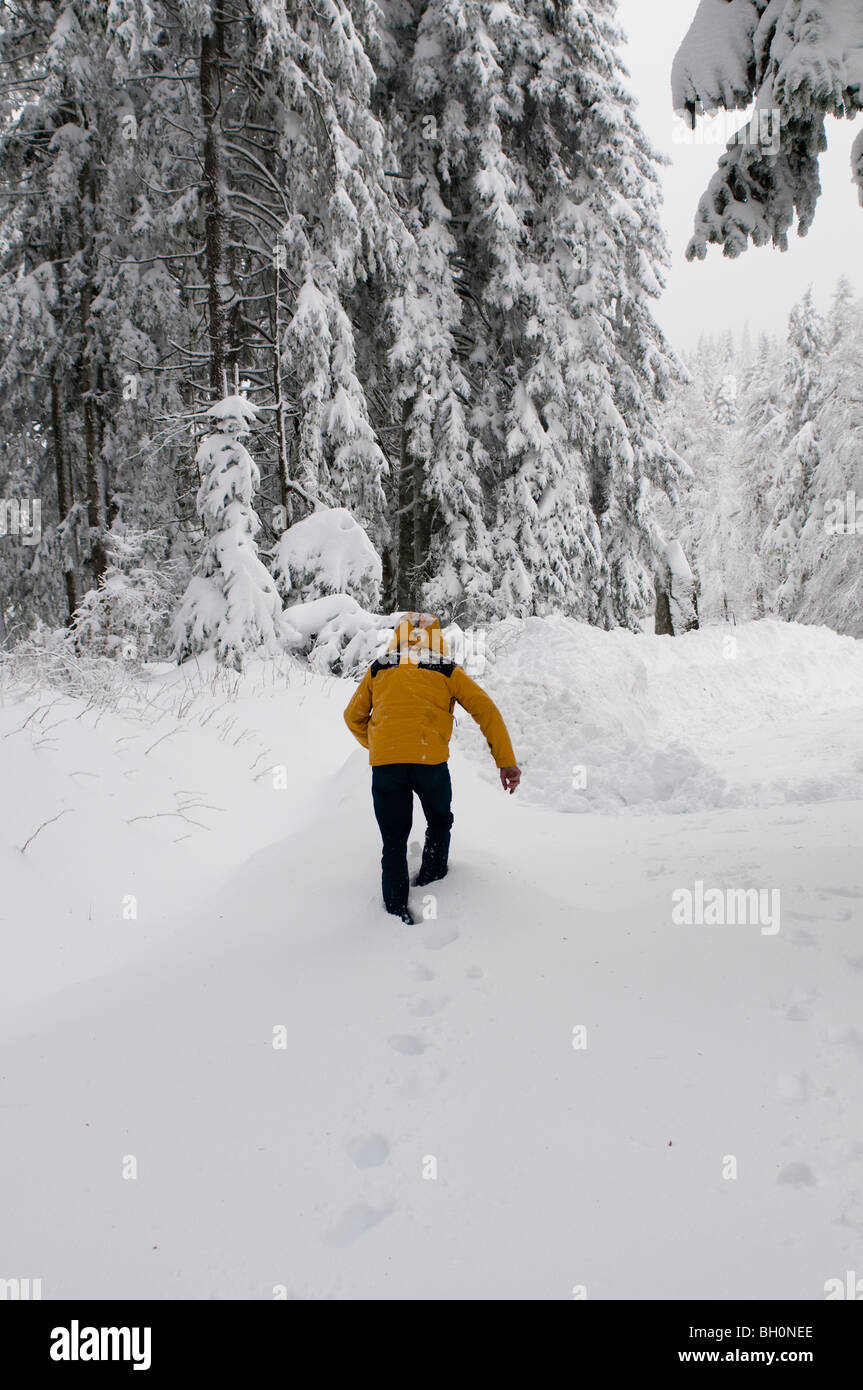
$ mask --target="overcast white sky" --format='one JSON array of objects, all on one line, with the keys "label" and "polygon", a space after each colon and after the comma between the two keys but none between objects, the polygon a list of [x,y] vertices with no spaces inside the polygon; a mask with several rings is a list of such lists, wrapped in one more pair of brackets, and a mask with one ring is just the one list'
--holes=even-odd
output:
[{"label": "overcast white sky", "polygon": [[837,280],[843,272],[862,294],[861,251],[863,244],[863,213],[850,180],[850,148],[859,123],[827,120],[828,149],[821,162],[822,195],[812,229],[804,239],[792,234],[786,254],[772,247],[752,248],[734,262],[724,257],[719,247],[711,247],[706,262],[686,263],[684,252],[692,230],[695,211],[723,146],[674,144],[675,120],[670,98],[670,73],[673,56],[697,9],[697,0],[618,0],[619,18],[629,41],[622,55],[631,74],[630,89],[639,101],[640,122],[654,145],[672,158],[673,164],[662,172],[664,191],[664,220],[673,260],[665,294],[655,313],[674,346],[683,351],[694,346],[702,331],[731,329],[737,334],[748,321],[751,332],[783,332],[791,307],[811,283],[819,307],[827,307]]}]

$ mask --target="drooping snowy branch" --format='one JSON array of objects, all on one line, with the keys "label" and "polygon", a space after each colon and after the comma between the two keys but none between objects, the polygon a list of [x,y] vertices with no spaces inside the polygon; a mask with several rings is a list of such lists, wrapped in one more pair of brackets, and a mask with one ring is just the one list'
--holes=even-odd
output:
[{"label": "drooping snowy branch", "polygon": [[[674,62],[671,94],[675,109],[685,110],[693,121],[705,112],[754,106],[755,120],[748,119],[728,146],[697,210],[694,234],[687,251],[689,258],[704,258],[709,244],[721,245],[726,256],[736,257],[751,244],[787,248],[788,233],[796,222],[798,234],[805,235],[811,225],[820,195],[819,158],[826,148],[825,117],[855,117],[863,107],[863,7],[852,0],[738,0],[703,0]],[[852,154],[852,171],[859,184],[860,147],[857,141]]]}]

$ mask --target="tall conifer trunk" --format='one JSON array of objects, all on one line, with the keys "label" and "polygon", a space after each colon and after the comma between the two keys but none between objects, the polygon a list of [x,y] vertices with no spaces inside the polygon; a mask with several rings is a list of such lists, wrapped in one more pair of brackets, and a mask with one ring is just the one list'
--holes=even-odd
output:
[{"label": "tall conifer trunk", "polygon": [[210,385],[215,398],[227,393],[227,327],[225,307],[225,291],[227,283],[227,209],[225,205],[224,168],[221,132],[221,107],[223,94],[221,90],[219,65],[224,25],[213,16],[211,31],[201,35],[199,78],[204,135],[203,165],[204,171],[203,190],[209,349],[210,353]]},{"label": "tall conifer trunk", "polygon": [[414,589],[414,519],[415,469],[410,458],[409,447],[408,421],[413,403],[407,398],[402,404],[402,422],[399,460],[397,549],[398,553],[395,592],[397,606],[410,611],[416,608],[416,597]]},{"label": "tall conifer trunk", "polygon": [[[65,446],[65,432],[63,426],[63,410],[60,385],[54,367],[51,379],[51,409],[52,439],[59,514],[61,524],[66,521],[73,504],[72,483]],[[64,548],[64,554],[72,557],[64,560],[64,584],[68,611],[66,620],[71,620],[80,600],[80,590],[76,558],[77,546],[73,536]]]},{"label": "tall conifer trunk", "polygon": [[92,300],[94,296],[95,257],[93,219],[98,191],[92,161],[88,161],[80,179],[81,199],[79,220],[79,243],[86,272],[85,281],[80,291],[79,312],[81,337],[78,373],[78,381],[83,415],[88,527],[89,531],[87,557],[94,584],[98,584],[107,569],[105,534],[107,529],[107,492],[104,463],[101,453],[100,405],[98,393],[98,364],[93,355],[93,335],[90,321]]}]

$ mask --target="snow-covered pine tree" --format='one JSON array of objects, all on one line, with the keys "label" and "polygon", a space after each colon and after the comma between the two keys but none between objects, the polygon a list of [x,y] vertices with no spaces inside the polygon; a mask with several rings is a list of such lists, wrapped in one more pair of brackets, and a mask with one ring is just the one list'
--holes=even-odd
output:
[{"label": "snow-covered pine tree", "polygon": [[828,350],[840,349],[846,343],[853,346],[860,336],[860,306],[850,280],[843,274],[837,283],[825,325]]},{"label": "snow-covered pine tree", "polygon": [[821,403],[825,351],[827,346],[827,336],[824,321],[815,306],[811,286],[801,300],[792,310],[789,318],[785,372],[786,404],[786,418],[789,435],[793,435],[806,423],[813,419]]},{"label": "snow-covered pine tree", "polygon": [[816,418],[823,403],[823,377],[826,336],[823,321],[815,308],[811,288],[790,314],[784,380],[784,446],[776,464],[773,480],[767,500],[770,519],[764,540],[767,555],[773,567],[773,603],[780,616],[792,618],[796,612],[807,577],[806,549],[801,540],[805,528],[818,524],[815,508],[820,451]]},{"label": "snow-covered pine tree", "polygon": [[[612,0],[585,5],[434,0],[403,8],[393,38],[410,52],[411,83],[401,119],[415,146],[417,116],[430,150],[412,163],[428,186],[425,220],[454,270],[463,312],[458,338],[471,387],[467,420],[489,462],[482,473],[487,525],[495,530],[493,588],[487,611],[525,613],[560,608],[594,622],[634,624],[652,600],[657,539],[652,522],[653,489],[673,490],[681,467],[660,439],[653,402],[666,391],[671,357],[650,312],[666,255],[657,213],[656,161],[638,126],[616,52],[620,40]],[[456,515],[471,516],[473,501]]]},{"label": "snow-covered pine tree", "polygon": [[859,445],[863,429],[863,401],[859,387],[863,374],[863,303],[853,299],[847,280],[840,283],[825,322],[827,348],[822,370],[822,404],[813,424],[818,444],[818,456],[811,488],[812,499],[811,514],[800,535],[802,577],[794,617],[798,621],[828,624],[857,638],[863,636],[863,568],[860,561],[863,542],[863,460]]},{"label": "snow-covered pine tree", "polygon": [[729,335],[717,339],[702,336],[696,351],[686,362],[690,378],[672,390],[662,418],[664,436],[692,470],[682,486],[677,503],[666,502],[659,506],[659,522],[667,534],[675,534],[693,571],[698,610],[702,622],[726,621],[741,612],[741,595],[732,574],[741,506],[740,479],[734,465],[738,412],[735,346]]},{"label": "snow-covered pine tree", "polygon": [[736,374],[728,372],[722,377],[715,393],[714,402],[715,417],[718,424],[725,427],[734,426],[738,416],[738,384]]},{"label": "snow-covered pine tree", "polygon": [[206,535],[205,548],[180,604],[173,623],[174,655],[177,661],[213,649],[218,661],[241,671],[245,656],[259,650],[275,653],[281,649],[283,623],[281,602],[273,580],[259,557],[254,539],[261,526],[252,502],[260,479],[259,469],[242,442],[256,420],[256,410],[244,396],[228,396],[206,411],[210,426],[197,451],[196,460],[202,476],[196,504]]},{"label": "snow-covered pine tree", "polygon": [[731,461],[737,477],[740,509],[735,518],[735,534],[730,548],[733,570],[739,577],[732,587],[738,598],[740,617],[762,618],[771,610],[772,599],[764,552],[764,535],[770,519],[769,499],[777,458],[781,450],[784,431],[784,384],[783,353],[779,343],[766,335],[761,335],[752,361],[744,369],[741,380],[739,427]]},{"label": "snow-covered pine tree", "polygon": [[[744,111],[754,101],[754,112],[729,144],[699,205],[688,256],[703,258],[710,243],[721,245],[726,256],[738,256],[751,242],[758,247],[770,242],[784,250],[796,216],[800,236],[811,226],[820,192],[819,159],[826,148],[825,117],[855,117],[863,107],[863,15],[856,0],[702,0],[673,64],[672,89],[674,109],[686,112],[691,123],[721,108]],[[863,202],[863,133],[852,147],[852,170]]]},{"label": "snow-covered pine tree", "polygon": [[[332,266],[313,268],[314,258],[306,255],[300,286],[293,305],[293,313],[282,336],[282,356],[291,388],[297,392],[295,459],[298,477],[306,496],[352,511],[362,525],[377,535],[388,535],[382,480],[388,464],[370,423],[364,389],[357,374],[354,327],[340,297],[338,280]],[[293,226],[305,248],[290,262],[294,268],[308,250],[306,231]],[[295,250],[294,236],[285,236],[283,244]]]}]

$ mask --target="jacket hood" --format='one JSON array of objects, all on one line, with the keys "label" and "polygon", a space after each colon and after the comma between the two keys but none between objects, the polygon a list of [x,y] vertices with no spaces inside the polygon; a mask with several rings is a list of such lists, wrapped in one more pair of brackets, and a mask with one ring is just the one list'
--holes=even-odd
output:
[{"label": "jacket hood", "polygon": [[448,656],[448,649],[444,640],[438,617],[427,613],[406,613],[400,618],[389,646],[389,652],[400,651],[403,659],[416,659],[422,654],[426,652],[439,659]]}]

